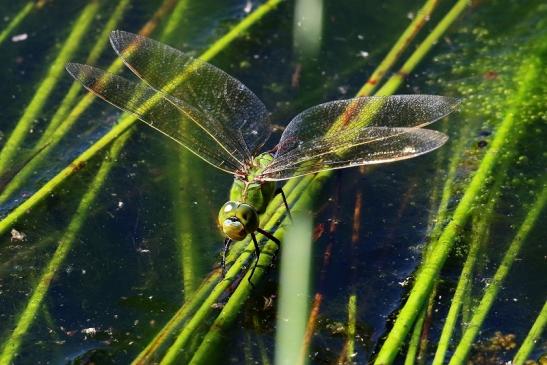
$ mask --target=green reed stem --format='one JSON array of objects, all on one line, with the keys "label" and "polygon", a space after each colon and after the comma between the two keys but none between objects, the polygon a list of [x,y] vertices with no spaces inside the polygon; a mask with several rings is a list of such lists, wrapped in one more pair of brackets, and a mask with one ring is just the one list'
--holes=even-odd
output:
[{"label": "green reed stem", "polygon": [[422,308],[418,317],[414,325],[414,326],[409,343],[407,353],[405,358],[404,365],[414,365],[416,360],[417,355],[421,337],[423,327],[426,315],[426,308]]},{"label": "green reed stem", "polygon": [[542,333],[547,323],[547,300],[542,309],[531,328],[527,336],[523,342],[517,353],[513,359],[512,364],[515,365],[524,365],[524,364],[528,358],[537,342],[541,339]]},{"label": "green reed stem", "polygon": [[[114,164],[115,160],[111,158],[104,161],[85,194],[84,194],[76,211],[62,238],[61,238],[52,258],[44,269],[38,282],[29,299],[25,308],[20,315],[17,321],[17,325],[5,343],[0,353],[0,365],[10,365],[19,350],[21,344],[25,335],[37,316],[37,312],[41,305],[49,289],[51,283],[72,247],[76,237],[86,219],[92,205],[106,177]],[[117,156],[128,137],[130,133],[126,133],[119,138],[116,143],[112,145],[110,152],[111,156]]]},{"label": "green reed stem", "polygon": [[400,57],[425,24],[429,19],[433,11],[438,4],[438,0],[427,0],[409,25],[401,35],[394,45],[360,90],[358,91],[357,96],[366,96],[371,95],[372,91],[379,85],[385,75]]},{"label": "green reed stem", "polygon": [[474,265],[477,259],[480,246],[486,231],[488,228],[489,220],[482,217],[481,218],[475,217],[475,221],[473,225],[473,229],[470,241],[470,246],[452,301],[446,317],[432,365],[443,365],[448,347],[450,343],[463,302],[464,295],[467,289],[471,284]]},{"label": "green reed stem", "polygon": [[451,9],[447,14],[437,25],[406,61],[398,72],[389,79],[376,93],[376,95],[390,95],[394,93],[404,81],[408,75],[412,72],[423,58],[427,55],[430,50],[439,40],[446,31],[461,14],[469,4],[470,0],[458,0],[456,4]]},{"label": "green reed stem", "polygon": [[172,336],[172,333],[180,328],[183,321],[187,319],[189,315],[197,309],[206,298],[213,288],[218,283],[220,276],[218,270],[207,277],[201,285],[192,295],[187,297],[183,305],[156,335],[131,363],[131,365],[144,365],[149,364],[156,360],[157,354],[159,351]]},{"label": "green reed stem", "polygon": [[29,1],[15,16],[9,23],[5,29],[0,33],[0,46],[4,42],[11,33],[26,17],[32,10],[35,7],[36,3],[35,1]]},{"label": "green reed stem", "polygon": [[499,290],[522,246],[531,230],[533,229],[536,221],[543,209],[547,200],[547,183],[531,208],[510,245],[501,263],[492,280],[486,289],[482,298],[478,306],[475,310],[468,326],[448,365],[456,365],[464,363],[475,339],[490,309],[493,304]]},{"label": "green reed stem", "polygon": [[[36,169],[47,157],[49,153],[58,143],[65,134],[68,129],[62,127],[59,131],[59,126],[64,122],[69,111],[73,106],[77,96],[82,88],[81,83],[73,83],[54,114],[45,130],[38,141],[35,145],[35,150],[41,148],[47,144],[48,145],[28,163],[9,183],[0,194],[0,205],[12,195],[14,191],[20,188],[36,170]],[[100,56],[108,42],[111,30],[116,28],[125,10],[129,4],[131,0],[121,0],[111,15],[94,45],[86,60],[86,64],[94,64]]]},{"label": "green reed stem", "polygon": [[6,142],[3,148],[0,152],[0,173],[5,172],[10,166],[21,144],[31,128],[31,125],[40,114],[49,96],[64,73],[64,65],[72,56],[82,43],[82,38],[88,33],[87,31],[99,8],[100,2],[96,1],[90,1],[76,20],[68,37],[56,58],[51,65],[45,77],[37,88],[36,92]]},{"label": "green reed stem", "polygon": [[346,339],[347,348],[346,351],[346,358],[348,363],[351,363],[356,354],[355,347],[356,326],[357,312],[357,295],[354,293],[352,293],[349,298],[348,303],[348,319]]},{"label": "green reed stem", "polygon": [[531,63],[525,62],[517,74],[522,82],[519,89],[510,100],[508,112],[498,128],[495,136],[477,170],[454,212],[452,219],[446,226],[430,254],[418,273],[414,286],[407,301],[401,310],[393,327],[379,352],[375,364],[390,364],[395,358],[399,349],[410,329],[409,324],[413,323],[419,311],[431,291],[434,282],[459,234],[460,228],[465,225],[474,206],[489,178],[492,174],[500,156],[498,152],[502,150],[506,141],[514,131],[515,117],[526,98],[542,66],[542,62],[538,57],[534,57]]}]

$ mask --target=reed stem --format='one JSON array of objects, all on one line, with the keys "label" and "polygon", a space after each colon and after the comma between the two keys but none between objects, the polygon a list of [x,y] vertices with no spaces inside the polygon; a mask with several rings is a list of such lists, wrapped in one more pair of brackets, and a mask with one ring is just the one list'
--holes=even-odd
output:
[{"label": "reed stem", "polygon": [[543,331],[547,323],[547,300],[531,328],[529,332],[518,351],[513,359],[512,364],[515,365],[524,365],[524,364],[528,358],[537,342],[540,340]]},{"label": "reed stem", "polygon": [[438,4],[438,0],[427,0],[409,25],[404,31],[388,53],[363,86],[357,93],[357,96],[369,96],[380,83],[385,75],[390,70],[422,28],[429,19],[433,11]]}]

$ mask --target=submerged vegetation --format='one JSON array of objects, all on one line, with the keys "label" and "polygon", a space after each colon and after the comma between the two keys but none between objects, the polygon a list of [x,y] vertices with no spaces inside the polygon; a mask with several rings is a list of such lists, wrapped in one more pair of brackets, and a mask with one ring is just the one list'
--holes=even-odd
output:
[{"label": "submerged vegetation", "polygon": [[[265,241],[251,287],[247,279],[254,260],[254,246],[248,239],[233,246],[228,257],[229,269],[223,281],[218,262],[221,239],[213,223],[218,203],[223,202],[230,182],[218,177],[190,153],[166,146],[128,114],[114,115],[109,107],[102,108],[63,72],[65,63],[78,57],[90,64],[105,62],[109,32],[120,27],[173,44],[187,42],[202,50],[197,56],[248,77],[273,70],[250,86],[279,101],[276,108],[283,118],[311,100],[316,103],[349,88],[359,96],[417,92],[461,97],[462,105],[456,121],[442,126],[453,141],[428,160],[418,160],[410,169],[398,164],[386,173],[380,168],[344,174],[326,172],[289,180],[283,187],[293,214],[312,214],[315,218],[311,281],[312,297],[306,295],[309,305],[298,303],[307,316],[297,359],[301,363],[449,364],[539,361],[546,346],[542,331],[547,321],[543,235],[547,195],[545,110],[547,43],[547,5],[532,0],[518,3],[427,0],[413,8],[405,1],[395,2],[390,13],[400,17],[394,22],[373,12],[369,21],[379,23],[340,42],[337,30],[361,3],[352,1],[343,12],[323,1],[322,44],[302,53],[292,47],[289,25],[294,3],[275,0],[243,2],[223,13],[204,13],[190,0],[155,2],[157,8],[125,0],[113,3],[92,0],[72,10],[74,21],[54,23],[60,42],[42,56],[25,88],[15,110],[7,110],[0,125],[3,135],[0,156],[0,229],[3,245],[0,249],[0,365],[61,360],[69,363],[200,364],[227,362],[272,364],[276,347],[295,341],[275,335],[276,292],[287,292],[291,279],[276,279],[277,244]],[[0,28],[0,47],[7,49],[18,44],[9,38],[40,23],[49,12],[59,11],[57,1],[23,3]],[[283,240],[290,223],[279,195],[261,217],[261,227]],[[361,38],[375,44],[368,32],[382,38],[364,58],[345,60],[342,51],[363,55]],[[297,240],[293,231],[283,248],[284,256]],[[123,67],[118,59],[104,69],[118,73]],[[405,29],[400,18],[418,8]],[[381,27],[401,33],[397,39],[385,35]],[[292,82],[275,80],[287,71],[292,73]],[[294,229],[309,237],[308,223]],[[202,36],[196,45],[188,41],[193,33]],[[331,70],[334,57],[336,76],[317,70]],[[141,26],[135,24],[134,11],[140,11]],[[367,179],[382,183],[366,188]],[[196,14],[211,21],[206,27]],[[0,77],[16,80],[4,70]],[[408,247],[418,243],[416,256]]]}]

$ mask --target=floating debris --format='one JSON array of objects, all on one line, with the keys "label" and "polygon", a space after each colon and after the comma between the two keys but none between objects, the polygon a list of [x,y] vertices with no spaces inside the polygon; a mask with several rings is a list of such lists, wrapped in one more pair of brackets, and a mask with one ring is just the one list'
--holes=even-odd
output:
[{"label": "floating debris", "polygon": [[28,35],[27,33],[24,33],[16,35],[11,38],[12,42],[19,42],[24,41],[28,39]]},{"label": "floating debris", "polygon": [[10,233],[11,233],[11,242],[22,242],[26,240],[26,234],[22,232],[15,230],[17,229],[12,229]]}]

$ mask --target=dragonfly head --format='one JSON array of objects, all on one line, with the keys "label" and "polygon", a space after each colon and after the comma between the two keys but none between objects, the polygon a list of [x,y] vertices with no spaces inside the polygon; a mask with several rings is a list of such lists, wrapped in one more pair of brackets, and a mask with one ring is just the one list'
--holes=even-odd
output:
[{"label": "dragonfly head", "polygon": [[243,240],[247,235],[256,231],[259,225],[259,220],[257,210],[250,205],[243,203],[233,201],[229,201],[222,206],[219,212],[218,218],[218,222],[224,234],[229,238],[236,241]]}]

